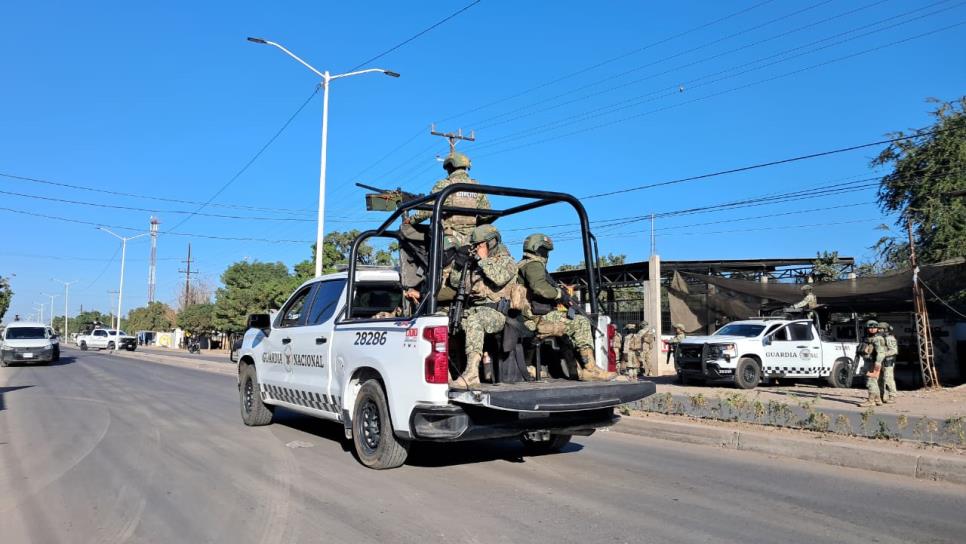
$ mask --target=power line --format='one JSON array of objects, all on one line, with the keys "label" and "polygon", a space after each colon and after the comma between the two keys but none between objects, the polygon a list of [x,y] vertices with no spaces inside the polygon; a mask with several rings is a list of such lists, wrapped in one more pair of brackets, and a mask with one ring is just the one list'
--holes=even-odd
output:
[{"label": "power line", "polygon": [[[168,231],[159,231],[159,235],[169,235],[193,238],[200,238],[230,241],[244,241],[274,243],[297,243],[302,244],[315,242],[312,240],[302,240],[270,239],[247,237],[231,237],[191,233],[179,233]],[[0,211],[5,211],[18,214],[56,220],[78,224],[88,225],[97,227],[101,226],[132,231],[143,231],[144,229],[140,228],[87,221],[21,210],[5,207],[0,207]]]},{"label": "power line", "polygon": [[481,2],[481,0],[476,0],[451,14],[400,43],[381,53],[371,58],[348,70],[349,72],[357,70],[382,57],[402,47],[459,15]]}]

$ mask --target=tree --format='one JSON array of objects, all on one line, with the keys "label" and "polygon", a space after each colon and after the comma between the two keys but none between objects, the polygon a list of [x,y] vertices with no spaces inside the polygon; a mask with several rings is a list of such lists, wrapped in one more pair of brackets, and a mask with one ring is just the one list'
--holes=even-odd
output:
[{"label": "tree", "polygon": [[[67,334],[78,333],[89,328],[96,323],[100,323],[106,327],[112,326],[113,320],[112,314],[103,314],[98,311],[88,311],[79,313],[77,316],[70,317]],[[64,316],[54,316],[54,330],[63,335]]]},{"label": "tree", "polygon": [[[325,236],[324,247],[324,261],[323,274],[336,272],[339,268],[348,265],[352,244],[361,231],[351,230],[346,232],[336,231],[331,232]],[[394,256],[399,248],[398,243],[392,241],[386,250],[380,249],[374,249],[367,240],[361,244],[358,250],[359,264],[379,266],[392,266],[398,264]],[[295,275],[296,285],[314,276],[316,248],[316,244],[312,244],[311,258],[294,265]]]},{"label": "tree", "polygon": [[177,314],[177,326],[193,334],[197,334],[215,331],[214,322],[214,315],[215,305],[211,303],[189,305]]},{"label": "tree", "polygon": [[830,252],[824,251],[817,254],[816,258],[813,262],[812,273],[813,280],[817,283],[834,281],[840,279],[841,270],[839,267],[840,260],[837,251]]},{"label": "tree", "polygon": [[[879,255],[881,264],[886,268],[908,267],[909,255],[906,226],[907,221],[912,222],[917,254],[921,263],[936,262],[966,254],[966,199],[950,197],[950,193],[966,189],[966,95],[954,102],[944,102],[934,99],[928,101],[939,106],[931,113],[935,121],[928,130],[907,140],[892,143],[870,163],[874,167],[888,166],[893,170],[882,178],[877,199],[884,212],[899,213],[897,233],[884,235],[874,247]],[[904,132],[896,132],[889,137],[906,137]]]},{"label": "tree", "polygon": [[[616,255],[609,253],[606,255],[598,258],[598,266],[602,267],[609,266],[625,265],[626,255],[622,254]],[[560,265],[557,269],[557,271],[562,271],[577,270],[585,268],[585,261],[581,260],[577,265],[567,264]]]},{"label": "tree", "polygon": [[223,287],[217,290],[213,316],[213,327],[224,332],[238,332],[246,329],[248,314],[258,313],[280,308],[292,290],[293,278],[285,264],[279,262],[271,263],[239,261],[229,266],[221,276]]},{"label": "tree", "polygon": [[13,293],[8,279],[0,276],[0,319],[1,321],[10,305],[12,299]]},{"label": "tree", "polygon": [[204,279],[196,279],[190,283],[190,290],[186,291],[184,287],[179,288],[177,296],[177,308],[179,312],[188,306],[198,304],[210,303],[214,289],[212,287],[210,282]]},{"label": "tree", "polygon": [[128,313],[127,319],[122,320],[122,328],[127,332],[132,334],[138,331],[148,331],[167,332],[174,328],[175,313],[168,305],[161,302],[156,301],[150,303],[146,306],[133,309]]}]

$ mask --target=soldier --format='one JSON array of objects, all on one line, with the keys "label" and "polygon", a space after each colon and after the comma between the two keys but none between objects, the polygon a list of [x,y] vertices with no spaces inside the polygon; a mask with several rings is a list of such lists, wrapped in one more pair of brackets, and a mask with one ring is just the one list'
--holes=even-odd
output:
[{"label": "soldier", "polygon": [[[468,171],[471,167],[471,161],[467,156],[454,150],[448,155],[443,164],[448,176],[436,182],[432,189],[431,193],[438,193],[448,186],[457,183],[479,184],[476,180],[470,178]],[[479,217],[475,215],[449,214],[443,214],[442,221],[443,232],[454,240],[458,246],[466,245],[473,230],[479,223]],[[486,194],[460,191],[447,198],[445,205],[454,207],[484,209],[490,209],[490,204]],[[421,211],[415,213],[412,221],[417,223],[431,216],[431,211]]]},{"label": "soldier", "polygon": [[[483,359],[484,336],[502,331],[506,322],[505,308],[509,307],[506,300],[506,288],[517,275],[517,266],[512,256],[502,243],[499,231],[493,225],[481,225],[473,229],[468,240],[473,249],[477,264],[472,271],[468,271],[470,284],[468,307],[463,313],[461,322],[465,335],[466,368],[462,375],[449,384],[454,388],[468,388],[479,385],[479,366]],[[450,276],[450,283],[456,290],[463,278],[453,272]]]},{"label": "soldier", "polygon": [[866,333],[858,349],[858,355],[864,359],[867,368],[866,385],[868,392],[868,401],[859,405],[863,407],[880,406],[882,402],[878,381],[886,351],[885,339],[879,335],[879,324],[873,320],[868,320],[866,324]]},{"label": "soldier", "polygon": [[813,287],[809,284],[805,284],[800,289],[805,297],[802,300],[792,305],[790,308],[794,310],[814,310],[818,305],[816,296],[813,293]]},{"label": "soldier", "polygon": [[553,249],[553,242],[546,234],[530,234],[523,242],[523,258],[518,264],[518,282],[526,287],[530,309],[523,316],[528,320],[534,322],[535,328],[539,333],[541,328],[556,329],[569,337],[583,362],[582,371],[578,371],[579,379],[586,381],[600,381],[612,379],[614,374],[601,370],[596,363],[591,325],[587,317],[577,314],[569,314],[567,308],[561,304],[571,303],[570,294],[556,284],[546,268],[550,253]]},{"label": "soldier", "polygon": [[889,404],[895,403],[896,391],[894,368],[898,351],[898,344],[891,325],[885,322],[880,322],[879,325],[881,335],[885,342],[885,354],[882,363],[882,375],[881,380],[882,384],[882,403]]},{"label": "soldier", "polygon": [[668,350],[667,361],[669,362],[672,354],[675,354],[678,346],[686,337],[685,326],[680,323],[675,323],[672,325],[675,334],[668,342]]},{"label": "soldier", "polygon": [[621,358],[623,337],[619,330],[616,330],[613,337],[612,348],[614,352],[615,356],[615,367],[619,374],[621,371],[621,366],[622,362]]},{"label": "soldier", "polygon": [[624,363],[623,369],[626,376],[636,378],[639,372],[640,365],[640,361],[638,357],[640,349],[640,338],[637,333],[637,327],[636,323],[628,323],[625,328],[625,333],[623,343],[623,357]]},{"label": "soldier", "polygon": [[653,363],[652,349],[655,341],[655,331],[653,327],[648,327],[647,321],[642,321],[641,325],[642,330],[638,333],[641,339],[642,360],[643,364],[642,369],[643,375],[650,376],[654,376],[658,373],[656,367]]}]

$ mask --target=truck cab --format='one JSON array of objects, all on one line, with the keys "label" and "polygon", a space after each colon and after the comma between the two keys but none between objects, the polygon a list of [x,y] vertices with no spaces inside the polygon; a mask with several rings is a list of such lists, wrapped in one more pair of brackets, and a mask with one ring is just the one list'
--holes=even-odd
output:
[{"label": "truck cab", "polygon": [[81,350],[95,349],[102,350],[100,349],[114,350],[125,349],[129,351],[134,351],[137,346],[137,338],[128,335],[123,331],[118,331],[114,329],[100,328],[95,328],[88,333],[77,337],[77,343]]},{"label": "truck cab", "polygon": [[850,387],[853,379],[862,369],[856,368],[855,357],[858,344],[854,342],[831,341],[823,338],[813,321],[806,319],[780,319],[759,318],[728,323],[711,335],[688,337],[678,345],[674,358],[676,371],[680,381],[731,381],[741,389],[753,389],[764,379],[824,379],[833,387]]},{"label": "truck cab", "polygon": [[[498,371],[492,382],[468,389],[451,389],[449,380],[460,374],[464,360],[459,334],[450,329],[450,318],[437,308],[436,295],[441,285],[442,235],[437,218],[448,209],[442,204],[450,193],[460,190],[530,199],[527,204],[505,210],[480,210],[494,218],[558,202],[571,203],[583,225],[586,262],[598,262],[591,248],[589,222],[581,204],[571,195],[479,185],[453,184],[437,194],[403,203],[380,228],[361,233],[354,242],[347,271],[311,279],[296,289],[276,315],[254,314],[239,349],[232,355],[238,360],[241,415],[247,426],[271,423],[276,406],[341,423],[361,462],[374,469],[392,468],[403,464],[412,441],[448,442],[492,438],[518,437],[531,449],[551,452],[562,448],[573,435],[588,435],[619,420],[614,407],[654,394],[654,383],[585,382],[549,378],[500,381]],[[397,240],[402,236],[390,227],[406,210],[430,209],[434,218],[426,230],[425,274],[419,304],[404,309],[402,271],[394,269],[358,265],[357,252],[362,241],[382,236]],[[598,364],[611,366],[614,360],[612,341],[615,329],[607,316],[598,312],[594,269],[588,271],[589,292],[584,299],[593,323]],[[538,343],[521,341],[520,349],[543,349]]]}]

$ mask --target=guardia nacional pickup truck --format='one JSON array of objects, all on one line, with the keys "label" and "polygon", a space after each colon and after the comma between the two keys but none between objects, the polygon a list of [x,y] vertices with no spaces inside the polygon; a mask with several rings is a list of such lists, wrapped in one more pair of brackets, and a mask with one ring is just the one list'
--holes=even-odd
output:
[{"label": "guardia nacional pickup truck", "polygon": [[[310,280],[296,290],[273,318],[267,314],[252,315],[241,346],[231,357],[238,362],[238,382],[242,421],[249,426],[270,424],[278,407],[341,423],[362,464],[379,470],[403,465],[413,441],[446,442],[517,436],[533,451],[558,451],[575,435],[588,435],[619,420],[614,407],[654,394],[653,382],[585,382],[563,379],[482,384],[470,389],[450,389],[449,379],[460,374],[465,361],[460,335],[450,330],[448,315],[437,311],[436,294],[440,288],[443,259],[440,214],[456,210],[441,204],[456,190],[525,199],[524,203],[505,209],[484,210],[492,222],[514,213],[557,203],[569,204],[578,214],[582,227],[585,262],[598,262],[584,207],[572,195],[481,185],[453,184],[437,194],[402,202],[379,228],[361,233],[354,243],[347,271]],[[407,212],[415,210],[431,210],[433,219],[424,228],[426,238],[420,303],[399,316],[381,317],[405,306],[402,294],[406,270],[366,268],[356,264],[358,245],[371,238],[384,237],[402,241],[400,231],[389,228]],[[613,369],[615,358],[612,343],[615,330],[608,317],[597,312],[596,270],[587,270],[586,307],[595,324],[596,360]],[[552,346],[520,339],[523,350],[540,350],[549,360],[555,357]],[[481,213],[460,207],[459,213]]]},{"label": "guardia nacional pickup truck", "polygon": [[808,319],[784,319],[764,318],[730,322],[710,336],[687,337],[677,348],[674,359],[680,381],[685,382],[696,380],[730,380],[741,389],[754,389],[763,379],[780,378],[805,379],[824,379],[834,387],[850,387],[854,376],[861,373],[854,360],[858,344],[853,342],[828,341],[823,339],[813,322]]}]

